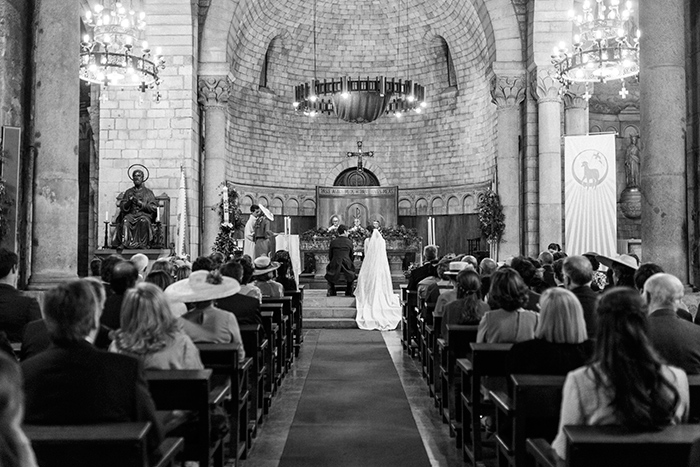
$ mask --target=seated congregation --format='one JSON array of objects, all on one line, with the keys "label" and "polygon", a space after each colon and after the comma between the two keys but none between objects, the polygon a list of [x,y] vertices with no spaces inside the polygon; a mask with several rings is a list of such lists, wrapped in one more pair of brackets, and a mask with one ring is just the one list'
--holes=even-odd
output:
[{"label": "seated congregation", "polygon": [[[465,461],[473,465],[523,466],[584,465],[700,465],[700,325],[683,301],[685,290],[682,282],[652,262],[639,265],[635,256],[623,254],[613,258],[591,253],[569,257],[553,244],[537,258],[516,257],[499,264],[487,257],[478,262],[472,255],[446,255],[440,259],[434,246],[424,248],[425,263],[411,271],[408,284],[403,288],[402,344],[417,361],[434,403]],[[601,264],[607,267],[607,272],[599,271]]]},{"label": "seated congregation", "polygon": [[36,300],[15,290],[18,259],[15,253],[0,248],[0,397],[4,402],[0,411],[0,466],[112,466],[223,465],[226,460],[236,463],[245,458],[301,345],[301,320],[303,288],[298,289],[287,251],[278,251],[273,259],[242,257],[225,262],[222,254],[197,258],[192,264],[182,257],[161,258],[150,265],[146,256],[138,253],[128,260],[116,254],[91,263],[92,276],[62,283],[44,293],[42,310]]}]

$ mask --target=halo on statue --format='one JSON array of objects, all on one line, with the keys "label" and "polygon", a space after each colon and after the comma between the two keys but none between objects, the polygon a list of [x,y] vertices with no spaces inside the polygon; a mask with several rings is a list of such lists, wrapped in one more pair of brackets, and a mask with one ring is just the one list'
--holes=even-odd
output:
[{"label": "halo on statue", "polygon": [[127,173],[129,179],[133,181],[133,173],[137,170],[141,170],[142,173],[144,173],[144,182],[149,179],[150,174],[149,170],[144,165],[140,164],[133,164],[128,168]]}]

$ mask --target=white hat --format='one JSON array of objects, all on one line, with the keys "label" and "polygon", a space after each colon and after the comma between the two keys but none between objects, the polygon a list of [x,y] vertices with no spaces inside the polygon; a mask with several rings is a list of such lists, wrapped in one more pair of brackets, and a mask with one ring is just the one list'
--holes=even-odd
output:
[{"label": "white hat", "polygon": [[275,220],[274,219],[274,215],[269,211],[269,209],[261,204],[260,203],[259,207],[264,215],[271,221]]},{"label": "white hat", "polygon": [[136,267],[139,273],[142,273],[147,267],[149,263],[149,259],[145,254],[141,253],[137,253],[131,256],[130,260]]},{"label": "white hat", "polygon": [[188,303],[212,300],[229,296],[238,293],[240,289],[240,285],[238,281],[232,278],[223,276],[217,271],[197,270],[199,271],[192,272],[188,278],[176,282],[166,288],[165,293],[166,297],[172,302],[181,302]]},{"label": "white hat", "polygon": [[606,256],[600,255],[596,255],[596,259],[602,264],[610,268],[615,264],[624,266],[632,269],[637,271],[638,267],[637,260],[633,257],[629,255],[625,254],[621,254],[615,258],[611,258]]},{"label": "white hat", "polygon": [[454,276],[458,275],[461,271],[469,268],[473,269],[473,265],[471,263],[463,261],[453,261],[449,263],[449,270],[443,273],[446,275],[454,275]]},{"label": "white hat", "polygon": [[263,255],[255,259],[253,262],[255,269],[252,276],[256,276],[268,273],[277,269],[280,267],[280,263],[272,261],[268,256]]}]

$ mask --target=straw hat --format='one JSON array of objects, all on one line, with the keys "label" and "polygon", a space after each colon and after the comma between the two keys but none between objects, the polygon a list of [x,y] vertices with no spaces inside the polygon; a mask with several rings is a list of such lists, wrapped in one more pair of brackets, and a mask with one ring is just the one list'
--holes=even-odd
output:
[{"label": "straw hat", "polygon": [[190,303],[210,300],[214,300],[232,295],[239,292],[240,288],[239,282],[232,278],[222,276],[218,271],[213,271],[200,270],[192,272],[188,278],[176,282],[169,286],[165,291],[166,298],[172,302],[181,302]]},{"label": "straw hat", "polygon": [[444,273],[445,275],[456,276],[463,270],[474,267],[468,262],[462,261],[453,261],[449,263],[449,270]]},{"label": "straw hat", "polygon": [[261,256],[252,261],[255,268],[253,275],[254,276],[262,275],[275,270],[280,267],[280,263],[273,261],[267,256]]},{"label": "straw hat", "polygon": [[613,265],[619,265],[627,267],[637,271],[638,267],[637,260],[633,257],[627,254],[623,254],[613,258],[601,255],[596,255],[596,258],[599,262],[607,267],[613,267]]},{"label": "straw hat", "polygon": [[275,220],[274,219],[274,215],[270,212],[268,208],[262,205],[259,205],[259,207],[264,215],[266,217],[271,221]]}]

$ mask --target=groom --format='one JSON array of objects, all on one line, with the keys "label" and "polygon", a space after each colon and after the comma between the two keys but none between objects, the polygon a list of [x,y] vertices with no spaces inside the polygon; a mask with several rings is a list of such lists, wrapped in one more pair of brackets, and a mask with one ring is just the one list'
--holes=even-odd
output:
[{"label": "groom", "polygon": [[336,296],[336,285],[343,276],[346,281],[345,296],[353,296],[353,283],[356,276],[353,261],[353,252],[354,248],[353,241],[348,238],[348,232],[345,224],[340,224],[337,229],[338,236],[330,243],[329,252],[329,261],[325,278],[328,283],[328,296]]}]

